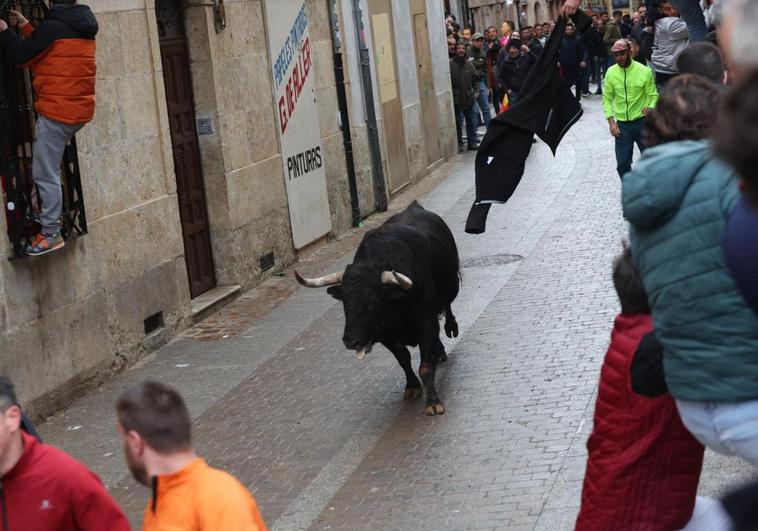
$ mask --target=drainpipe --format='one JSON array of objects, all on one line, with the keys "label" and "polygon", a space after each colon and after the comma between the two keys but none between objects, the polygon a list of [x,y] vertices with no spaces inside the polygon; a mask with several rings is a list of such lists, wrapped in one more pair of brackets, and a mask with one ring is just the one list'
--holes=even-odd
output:
[{"label": "drainpipe", "polygon": [[369,51],[363,38],[364,32],[360,0],[352,0],[355,25],[361,65],[363,94],[367,117],[368,139],[372,163],[372,171],[374,183],[375,205],[376,210],[382,212],[387,210],[388,206],[386,189],[382,164],[378,128],[374,103],[373,89],[370,66]]},{"label": "drainpipe", "polygon": [[336,0],[330,0],[330,26],[331,30],[337,97],[343,140],[347,170],[347,176],[351,201],[353,226],[358,227],[361,222],[361,214],[356,180],[351,133],[344,78],[343,56],[341,50],[341,44],[337,14],[337,5]]}]

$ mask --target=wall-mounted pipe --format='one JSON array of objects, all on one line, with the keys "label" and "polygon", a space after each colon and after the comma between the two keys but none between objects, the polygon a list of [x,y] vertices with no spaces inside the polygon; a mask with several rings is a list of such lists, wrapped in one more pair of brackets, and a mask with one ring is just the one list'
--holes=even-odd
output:
[{"label": "wall-mounted pipe", "polygon": [[332,39],[333,57],[338,106],[344,146],[351,206],[353,226],[358,226],[361,221],[361,214],[356,179],[354,158],[349,116],[345,85],[343,58],[337,10],[337,0],[330,0],[330,26]]},{"label": "wall-mounted pipe", "polygon": [[373,86],[370,65],[370,56],[365,40],[360,0],[352,0],[355,25],[361,66],[361,74],[363,92],[367,118],[368,140],[371,157],[375,197],[375,207],[377,211],[386,211],[388,207],[387,194],[381,157],[381,153],[376,114],[374,103]]}]

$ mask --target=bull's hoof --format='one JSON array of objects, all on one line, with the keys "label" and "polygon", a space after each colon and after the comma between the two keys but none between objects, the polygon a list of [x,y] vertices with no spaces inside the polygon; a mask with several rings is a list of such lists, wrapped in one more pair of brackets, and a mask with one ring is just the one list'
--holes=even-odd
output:
[{"label": "bull's hoof", "polygon": [[411,387],[410,388],[406,388],[404,391],[404,399],[416,399],[421,397],[422,395],[422,388]]},{"label": "bull's hoof", "polygon": [[429,416],[441,415],[445,413],[445,409],[442,403],[438,403],[436,404],[430,404],[425,407],[425,414]]},{"label": "bull's hoof", "polygon": [[437,362],[438,363],[443,363],[447,361],[448,359],[448,357],[444,350],[442,350],[442,352],[438,355]]},{"label": "bull's hoof", "polygon": [[459,334],[458,322],[453,319],[450,319],[445,321],[444,329],[447,337],[450,338],[456,338]]}]

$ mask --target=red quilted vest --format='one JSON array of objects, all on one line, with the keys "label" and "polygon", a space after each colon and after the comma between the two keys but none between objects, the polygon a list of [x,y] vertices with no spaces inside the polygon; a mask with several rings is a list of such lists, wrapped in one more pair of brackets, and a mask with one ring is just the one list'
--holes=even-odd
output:
[{"label": "red quilted vest", "polygon": [[684,528],[692,515],[705,448],[683,427],[673,398],[668,394],[655,398],[648,398],[635,394],[631,387],[631,366],[634,354],[643,336],[653,329],[650,315],[620,315],[616,318],[610,344],[602,367],[594,418],[594,428],[587,444],[589,454],[583,488],[581,506],[576,525],[578,531],[624,530],[664,531]]}]

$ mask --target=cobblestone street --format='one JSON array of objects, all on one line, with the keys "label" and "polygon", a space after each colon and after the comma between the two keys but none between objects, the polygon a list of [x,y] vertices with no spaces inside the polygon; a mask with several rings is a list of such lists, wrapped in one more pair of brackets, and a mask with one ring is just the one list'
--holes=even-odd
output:
[{"label": "cobblestone street", "polygon": [[[403,400],[404,375],[393,356],[379,345],[361,362],[342,345],[342,306],[321,290],[299,289],[290,272],[248,292],[108,384],[81,399],[40,426],[43,438],[73,454],[99,474],[138,529],[149,492],[129,476],[115,431],[114,402],[124,385],[150,377],[178,386],[195,418],[195,448],[210,464],[228,470],[251,489],[271,529],[572,529],[579,502],[598,374],[618,305],[611,283],[611,262],[627,230],[619,206],[620,191],[613,150],[599,99],[585,100],[585,115],[566,136],[555,159],[542,141],[534,145],[521,186],[508,204],[492,206],[485,235],[464,235],[463,226],[474,196],[474,153],[465,153],[393,202],[395,212],[417,196],[424,207],[443,215],[456,236],[464,270],[461,292],[453,307],[462,331],[456,340],[443,339],[450,358],[437,372],[438,389],[448,411],[441,417],[425,417],[422,400]],[[365,225],[312,253],[297,269],[307,274],[336,271],[348,264],[361,235],[391,213],[369,219]],[[713,496],[752,473],[741,461],[707,455],[700,491]]]}]

